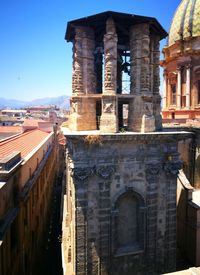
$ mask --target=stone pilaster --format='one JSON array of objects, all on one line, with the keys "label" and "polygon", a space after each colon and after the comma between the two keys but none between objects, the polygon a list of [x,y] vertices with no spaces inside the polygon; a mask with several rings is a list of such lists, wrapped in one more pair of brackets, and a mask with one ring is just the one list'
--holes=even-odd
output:
[{"label": "stone pilaster", "polygon": [[167,183],[166,188],[167,186],[166,194],[167,198],[166,203],[166,223],[165,244],[165,269],[168,273],[169,272],[175,271],[176,267],[176,191],[177,177],[178,173],[182,166],[182,162],[179,159],[179,154],[177,154],[175,150],[170,150],[173,152],[169,152],[168,160],[166,161],[164,165],[164,169],[166,174]]},{"label": "stone pilaster", "polygon": [[163,109],[165,110],[167,107],[167,79],[166,70],[164,70],[163,77]]},{"label": "stone pilaster", "polygon": [[188,65],[186,67],[186,108],[189,109],[191,108],[191,93],[190,95],[191,91],[190,93],[191,73],[191,67],[192,66]]},{"label": "stone pilaster", "polygon": [[151,75],[152,83],[153,86],[152,86],[151,90],[153,94],[153,115],[155,118],[155,130],[161,130],[162,128],[161,106],[161,97],[159,92],[160,90],[160,53],[159,48],[160,46],[159,41],[159,37],[155,36],[152,36],[151,39],[151,67],[152,73],[151,71],[152,77]]},{"label": "stone pilaster", "polygon": [[160,45],[159,41],[159,37],[155,36],[152,36],[151,39],[152,48],[151,49],[151,63],[153,67],[152,69],[153,69],[152,75],[153,81],[153,88],[152,90],[153,94],[157,95],[159,94],[160,82],[160,74],[159,76],[160,68],[160,51],[159,49]]},{"label": "stone pilaster", "polygon": [[91,176],[93,172],[92,168],[88,167],[80,167],[76,168],[73,168],[71,174],[74,180],[75,188],[75,231],[76,237],[75,235],[76,242],[75,247],[76,245],[76,275],[83,275],[87,274],[87,242],[88,244],[87,235],[87,217],[88,201],[87,194],[88,184],[87,179]]},{"label": "stone pilaster", "polygon": [[[83,275],[87,274],[87,241],[86,237],[87,232],[86,213],[86,207],[87,209],[86,202],[87,202],[86,197],[86,192],[84,192],[84,196],[82,202],[81,200],[81,205],[85,204],[85,207],[79,206],[80,207],[76,206],[76,213],[75,217],[76,225],[75,229],[76,233],[75,235],[76,241],[76,262],[75,260],[76,266],[76,275]],[[76,197],[76,204],[78,205],[79,203],[79,194],[77,194]]]},{"label": "stone pilaster", "polygon": [[104,89],[102,97],[102,113],[100,121],[100,131],[103,132],[114,133],[118,131],[118,106],[116,98],[117,82],[117,36],[114,22],[112,18],[109,18],[106,23],[106,33],[104,36],[104,61],[105,65],[104,70]]},{"label": "stone pilaster", "polygon": [[97,173],[101,179],[101,180],[99,184],[99,218],[100,236],[99,240],[100,252],[100,270],[99,274],[102,275],[106,275],[110,274],[110,269],[111,261],[110,263],[111,247],[111,238],[110,234],[111,228],[111,215],[110,217],[111,212],[110,191],[111,181],[111,177],[114,171],[113,167],[109,165],[105,165],[101,166],[98,166],[96,169]]},{"label": "stone pilaster", "polygon": [[159,161],[157,160],[152,160],[152,161],[146,164],[146,170],[147,192],[147,197],[146,195],[147,203],[147,245],[146,243],[147,248],[147,252],[146,257],[148,274],[155,274],[156,267],[156,263],[155,259],[156,255],[156,247],[157,225],[158,203],[158,189],[159,173],[161,169],[161,165]]},{"label": "stone pilaster", "polygon": [[177,106],[176,106],[178,110],[181,109],[181,67],[178,67],[177,70],[177,75],[178,73],[177,78]]}]

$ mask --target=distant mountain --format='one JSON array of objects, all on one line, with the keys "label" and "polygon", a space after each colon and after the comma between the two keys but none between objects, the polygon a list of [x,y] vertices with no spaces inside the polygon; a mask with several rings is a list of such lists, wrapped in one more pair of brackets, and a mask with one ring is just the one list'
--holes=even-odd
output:
[{"label": "distant mountain", "polygon": [[0,109],[7,108],[23,108],[38,105],[55,105],[60,108],[65,109],[69,109],[69,105],[70,105],[69,101],[70,97],[68,96],[66,96],[62,95],[64,96],[53,97],[49,97],[37,99],[30,101],[23,101],[10,99],[0,98]]},{"label": "distant mountain", "polygon": [[13,108],[20,108],[26,104],[28,102],[16,100],[10,99],[0,98],[0,106],[1,110],[3,108],[8,108],[6,107]]}]

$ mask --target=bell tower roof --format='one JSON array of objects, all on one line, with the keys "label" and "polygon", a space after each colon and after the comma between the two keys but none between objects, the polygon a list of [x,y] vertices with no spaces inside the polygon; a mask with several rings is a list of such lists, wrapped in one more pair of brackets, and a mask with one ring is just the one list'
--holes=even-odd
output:
[{"label": "bell tower roof", "polygon": [[85,17],[68,22],[67,28],[65,36],[65,39],[69,42],[73,40],[75,36],[75,27],[77,26],[81,26],[90,27],[94,29],[95,33],[99,40],[99,41],[102,40],[104,33],[105,35],[106,29],[106,22],[108,18],[112,17],[116,24],[117,31],[118,35],[123,40],[123,44],[128,38],[127,39],[128,36],[129,28],[133,25],[144,23],[148,23],[150,26],[150,31],[155,34],[160,36],[160,40],[166,37],[167,33],[157,20],[156,18],[143,16],[132,14],[122,13],[111,11],[106,11],[101,13]]}]

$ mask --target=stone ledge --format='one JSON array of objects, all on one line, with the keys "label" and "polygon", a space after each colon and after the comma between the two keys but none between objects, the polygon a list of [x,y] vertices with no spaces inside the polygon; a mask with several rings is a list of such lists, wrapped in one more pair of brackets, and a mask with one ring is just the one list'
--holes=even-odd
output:
[{"label": "stone ledge", "polygon": [[129,141],[133,141],[141,143],[154,143],[158,141],[161,142],[173,142],[179,140],[187,139],[187,138],[191,137],[192,133],[188,131],[178,131],[166,132],[168,131],[162,132],[158,132],[144,133],[134,132],[112,133],[100,133],[100,131],[71,131],[62,128],[63,133],[66,137],[66,138],[84,142],[85,144],[89,144],[84,138],[88,136],[99,136],[101,140],[98,142],[90,144],[93,145],[99,144],[100,145],[105,141],[124,141],[122,142]]}]

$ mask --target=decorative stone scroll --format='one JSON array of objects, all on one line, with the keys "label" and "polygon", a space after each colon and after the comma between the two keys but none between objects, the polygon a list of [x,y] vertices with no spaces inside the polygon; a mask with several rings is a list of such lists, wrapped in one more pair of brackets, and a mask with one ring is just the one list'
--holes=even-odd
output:
[{"label": "decorative stone scroll", "polygon": [[112,103],[104,103],[103,108],[103,112],[106,113],[113,113],[113,108],[114,110],[113,106],[114,107]]},{"label": "decorative stone scroll", "polygon": [[153,161],[151,162],[146,164],[146,172],[151,175],[157,175],[162,168],[162,166],[161,162],[157,161]]},{"label": "decorative stone scroll", "polygon": [[93,173],[94,172],[94,168],[88,167],[83,167],[85,168],[79,167],[75,168],[72,168],[71,175],[74,178],[78,180],[83,181],[90,177]]},{"label": "decorative stone scroll", "polygon": [[164,169],[167,175],[177,175],[179,171],[182,167],[182,161],[178,160],[174,161],[174,160],[170,161],[169,161],[164,164]]},{"label": "decorative stone scroll", "polygon": [[97,174],[98,175],[104,179],[107,179],[111,177],[111,176],[114,172],[114,168],[113,166],[109,166],[103,165],[105,166],[100,166],[96,168],[96,172]]}]

